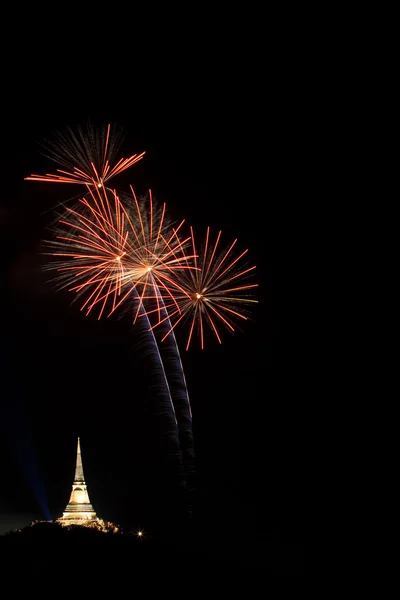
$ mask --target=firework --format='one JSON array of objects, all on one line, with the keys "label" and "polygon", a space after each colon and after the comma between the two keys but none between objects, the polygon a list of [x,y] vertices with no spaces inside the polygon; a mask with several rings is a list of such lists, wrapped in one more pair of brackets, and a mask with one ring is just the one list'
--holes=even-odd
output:
[{"label": "firework", "polygon": [[45,145],[46,156],[66,169],[58,169],[56,174],[37,175],[33,174],[24,180],[79,184],[101,187],[112,178],[130,167],[143,158],[145,152],[133,155],[126,159],[122,158],[116,161],[116,154],[122,140],[122,134],[117,132],[111,134],[111,127],[108,123],[107,128],[95,129],[88,124],[86,131],[81,128],[77,128],[76,132],[68,128],[65,133],[55,133],[54,140]]},{"label": "firework", "polygon": [[[186,346],[187,351],[193,338],[193,333],[196,328],[199,335],[201,348],[204,348],[205,326],[209,327],[218,341],[222,343],[220,329],[222,325],[232,333],[234,332],[238,321],[248,319],[249,312],[248,308],[250,303],[257,303],[257,300],[251,298],[252,293],[258,284],[245,282],[253,274],[256,267],[243,264],[243,259],[249,250],[235,254],[237,239],[225,250],[220,250],[221,231],[220,230],[214,244],[210,241],[210,230],[208,226],[204,243],[201,252],[197,256],[193,228],[191,228],[191,238],[195,269],[189,269],[180,273],[178,286],[170,288],[173,296],[173,303],[169,298],[165,297],[165,307],[169,315],[159,320],[152,327],[159,327],[166,319],[172,323],[162,341],[168,337],[179,323],[189,322],[189,330]],[[165,296],[163,289],[159,291]],[[148,314],[155,313],[154,309]]]},{"label": "firework", "polygon": [[[89,314],[95,307],[99,307],[99,320],[108,306],[107,317],[128,299],[140,297],[132,292],[140,290],[141,298],[146,294],[159,296],[159,288],[166,293],[169,287],[176,284],[174,277],[175,272],[194,268],[189,265],[190,257],[183,251],[189,239],[179,241],[178,232],[183,222],[175,229],[168,223],[165,204],[161,207],[154,203],[151,192],[145,197],[138,199],[132,187],[132,196],[123,204],[116,193],[106,188],[88,188],[89,194],[79,201],[77,208],[67,208],[65,215],[58,221],[56,238],[47,243],[55,260],[46,266],[47,270],[57,270],[56,284],[60,287],[66,287],[80,296],[84,294],[86,298],[80,309]],[[149,288],[156,289],[158,293],[149,294]],[[169,292],[169,297],[173,300],[173,294]],[[158,301],[159,313],[162,307]],[[138,305],[135,320],[139,313]]]}]

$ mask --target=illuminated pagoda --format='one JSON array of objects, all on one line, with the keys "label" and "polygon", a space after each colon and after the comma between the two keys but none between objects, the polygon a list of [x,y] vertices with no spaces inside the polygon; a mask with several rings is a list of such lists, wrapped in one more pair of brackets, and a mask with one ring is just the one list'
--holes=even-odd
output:
[{"label": "illuminated pagoda", "polygon": [[90,502],[83,471],[82,460],[80,445],[80,439],[78,436],[77,453],[75,475],[69,502],[66,507],[62,517],[58,518],[56,521],[63,525],[78,525],[91,526],[97,524],[103,524],[102,520],[98,518]]}]

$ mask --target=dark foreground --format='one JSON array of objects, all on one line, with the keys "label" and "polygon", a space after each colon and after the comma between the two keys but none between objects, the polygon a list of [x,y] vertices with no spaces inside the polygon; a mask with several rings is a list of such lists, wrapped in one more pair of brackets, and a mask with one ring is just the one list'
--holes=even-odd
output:
[{"label": "dark foreground", "polygon": [[85,571],[93,568],[104,574],[117,576],[141,574],[148,566],[152,569],[169,568],[176,569],[177,565],[186,572],[202,572],[209,567],[224,568],[224,564],[236,568],[253,568],[262,569],[266,574],[281,576],[288,575],[303,576],[303,545],[281,543],[277,534],[268,537],[247,539],[242,537],[239,532],[231,537],[219,536],[218,532],[208,531],[198,532],[187,530],[178,534],[172,532],[154,537],[145,534],[139,538],[135,532],[105,533],[80,527],[62,528],[56,523],[40,522],[19,531],[10,532],[0,538],[0,547],[3,571],[13,576],[22,573],[39,575],[64,569],[66,564],[78,566]]}]

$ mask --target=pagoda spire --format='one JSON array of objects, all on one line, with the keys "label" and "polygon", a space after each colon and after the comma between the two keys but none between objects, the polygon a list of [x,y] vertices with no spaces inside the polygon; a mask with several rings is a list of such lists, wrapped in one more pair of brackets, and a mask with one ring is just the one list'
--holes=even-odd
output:
[{"label": "pagoda spire", "polygon": [[75,474],[74,483],[81,482],[85,483],[84,475],[83,470],[81,453],[80,444],[80,439],[78,436],[77,451],[76,467]]}]

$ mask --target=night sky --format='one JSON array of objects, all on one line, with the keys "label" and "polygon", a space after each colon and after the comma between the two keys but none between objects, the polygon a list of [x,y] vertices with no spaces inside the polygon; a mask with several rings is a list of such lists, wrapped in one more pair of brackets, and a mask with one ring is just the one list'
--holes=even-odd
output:
[{"label": "night sky", "polygon": [[151,188],[156,199],[166,202],[170,215],[177,220],[184,218],[200,233],[209,225],[215,233],[221,228],[227,244],[237,237],[239,249],[249,249],[249,260],[257,266],[255,278],[259,303],[252,311],[252,319],[232,336],[224,329],[222,346],[210,337],[203,352],[196,346],[185,352],[185,330],[176,329],[192,405],[195,448],[197,453],[198,495],[203,517],[227,530],[233,526],[257,536],[280,535],[283,540],[298,542],[301,535],[301,405],[287,356],[289,343],[281,331],[291,303],[295,301],[295,289],[287,299],[288,284],[283,268],[283,222],[295,185],[290,176],[284,112],[277,99],[275,109],[267,116],[261,106],[241,111],[241,102],[230,106],[225,98],[199,110],[198,104],[191,106],[188,97],[167,104],[126,102],[121,107],[111,92],[100,102],[90,104],[90,97],[73,95],[60,101],[49,93],[22,110],[10,105],[2,126],[1,195],[0,218],[4,289],[2,293],[1,476],[0,512],[4,528],[27,515],[59,517],[69,498],[75,465],[77,436],[81,437],[84,470],[92,503],[103,518],[131,527],[150,524],[163,505],[165,484],[162,451],[149,388],[151,373],[128,315],[100,321],[84,316],[68,291],[56,292],[43,268],[42,242],[47,236],[57,202],[79,195],[79,187],[23,181],[31,173],[54,172],[55,165],[40,154],[40,142],[66,125],[119,123],[127,132],[119,154],[123,157],[146,150],[145,158],[112,181],[112,186],[125,192],[131,183],[139,194]]}]

